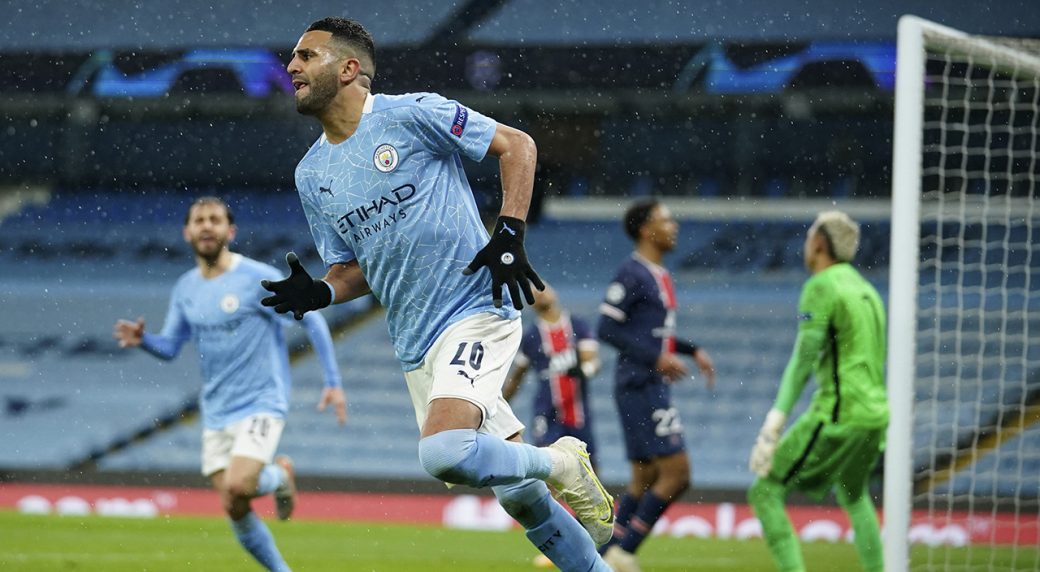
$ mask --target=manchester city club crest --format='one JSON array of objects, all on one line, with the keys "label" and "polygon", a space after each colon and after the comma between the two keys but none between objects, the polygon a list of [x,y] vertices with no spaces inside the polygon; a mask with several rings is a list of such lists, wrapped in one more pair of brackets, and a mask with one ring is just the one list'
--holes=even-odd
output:
[{"label": "manchester city club crest", "polygon": [[238,297],[234,294],[228,293],[221,299],[220,304],[221,309],[226,313],[230,314],[236,312],[240,305]]},{"label": "manchester city club crest", "polygon": [[376,148],[374,155],[374,163],[376,168],[380,171],[386,173],[392,172],[398,166],[399,160],[398,152],[395,147],[389,144],[382,144]]}]

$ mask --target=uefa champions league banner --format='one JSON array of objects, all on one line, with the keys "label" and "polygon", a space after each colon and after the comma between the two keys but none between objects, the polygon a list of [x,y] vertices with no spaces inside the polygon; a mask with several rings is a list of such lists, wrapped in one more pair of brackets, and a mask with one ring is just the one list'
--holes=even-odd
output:
[{"label": "uefa champions league banner", "polygon": [[[223,516],[216,493],[208,489],[62,485],[6,484],[0,490],[0,509],[13,509],[23,513],[83,516],[88,515],[131,518],[153,518],[170,515]],[[482,530],[507,530],[516,525],[492,497],[468,495],[427,495],[321,492],[301,492],[297,501],[293,519],[438,524],[446,527]],[[929,518],[925,511],[913,511],[909,536],[911,542],[932,545],[964,546],[974,544],[1036,545],[1040,539],[1034,515],[999,513],[970,514],[964,510]],[[670,507],[652,532],[657,535],[741,540],[761,536],[761,528],[748,505],[730,503],[676,503]],[[803,541],[850,542],[853,530],[839,507],[788,506],[788,515]],[[254,500],[254,507],[260,515],[273,516],[274,510],[270,496]]]},{"label": "uefa champions league banner", "polygon": [[[617,88],[616,63],[654,61],[652,66],[631,66],[626,71],[625,86],[669,90],[679,93],[695,90],[708,94],[780,93],[788,89],[827,87],[874,88],[887,93],[894,88],[895,44],[891,41],[839,41],[818,40],[778,44],[774,42],[691,43],[614,46],[450,46],[435,50],[405,46],[380,48],[379,90],[386,93],[409,92],[418,84],[431,91],[460,90],[491,92],[498,90],[609,90]],[[5,56],[23,63],[9,79],[0,74],[0,92],[19,93],[60,93],[80,97],[119,98],[149,98],[204,93],[219,93],[254,98],[264,98],[293,92],[284,64],[292,57],[285,49],[250,46],[200,47],[181,49],[107,49],[26,55],[22,52],[0,52],[0,60]]]}]

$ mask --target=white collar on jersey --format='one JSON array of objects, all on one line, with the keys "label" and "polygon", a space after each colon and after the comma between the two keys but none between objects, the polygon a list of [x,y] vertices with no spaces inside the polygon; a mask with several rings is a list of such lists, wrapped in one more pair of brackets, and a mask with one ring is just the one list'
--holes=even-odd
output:
[{"label": "white collar on jersey", "polygon": [[645,266],[653,272],[658,272],[667,271],[667,269],[663,266],[651,261],[639,253],[634,251],[633,250],[632,257]]},{"label": "white collar on jersey", "polygon": [[[367,93],[366,96],[362,111],[363,114],[367,114],[372,112],[374,102],[374,98],[371,93]],[[325,133],[323,132],[319,139],[322,143],[326,143],[327,139]]]},{"label": "white collar on jersey", "polygon": [[554,322],[550,322],[544,319],[539,316],[537,319],[539,324],[541,324],[548,328],[556,326],[570,321],[570,315],[568,311],[562,310],[561,309],[559,318]]}]

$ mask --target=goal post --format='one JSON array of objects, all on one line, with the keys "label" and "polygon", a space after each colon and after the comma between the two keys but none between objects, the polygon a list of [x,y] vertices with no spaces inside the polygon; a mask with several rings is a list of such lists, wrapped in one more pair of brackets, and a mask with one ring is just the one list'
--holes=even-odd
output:
[{"label": "goal post", "polygon": [[[1040,303],[1029,302],[1040,289],[1040,252],[1033,254],[1034,242],[1040,247],[1040,205],[1035,205],[1040,171],[1040,42],[974,36],[912,16],[902,16],[898,28],[892,187],[887,383],[891,415],[884,464],[884,563],[887,572],[904,572],[910,569],[911,511],[916,504],[937,522],[963,510],[969,519],[976,515],[993,517],[1006,506],[1013,506],[1008,527],[1032,518],[1029,534],[1014,534],[1015,541],[1037,537],[1036,502],[1033,481],[1004,491],[997,481],[1017,475],[972,474],[975,464],[1009,440],[1020,439],[1038,416],[1040,354],[1031,338],[1040,338]],[[932,570],[971,569],[948,554],[927,558],[913,569]],[[1019,480],[1031,479],[1019,459]],[[995,557],[989,556],[990,569],[1001,569]],[[1030,553],[1026,565],[1040,565]],[[1030,449],[1018,443],[1018,455]]]},{"label": "goal post", "polygon": [[922,30],[923,21],[913,16],[903,16],[898,24],[895,114],[893,136],[892,204],[890,248],[888,354],[886,375],[890,414],[884,465],[883,535],[884,569],[889,572],[906,572],[909,558],[908,534],[910,518],[912,471],[911,435],[916,351],[915,323],[894,319],[899,316],[916,315],[918,246],[919,242],[919,203],[921,192],[921,159],[924,81],[924,40]]}]

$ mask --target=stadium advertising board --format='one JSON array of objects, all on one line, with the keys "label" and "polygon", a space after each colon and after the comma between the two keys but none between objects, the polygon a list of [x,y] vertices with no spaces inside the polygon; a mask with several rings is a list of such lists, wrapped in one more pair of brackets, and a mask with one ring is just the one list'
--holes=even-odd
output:
[{"label": "stadium advertising board", "polygon": [[[223,515],[212,491],[208,489],[6,484],[0,488],[0,509],[13,509],[23,513],[148,518],[169,515]],[[506,530],[515,525],[492,497],[467,496],[305,492],[299,496],[294,517],[312,520],[418,523],[479,530]],[[1032,545],[1040,541],[1037,528],[1026,522],[1029,518],[1011,513],[988,513],[975,516],[961,510],[931,518],[925,511],[914,511],[911,523],[910,540],[915,543],[956,546],[986,543]],[[675,503],[654,528],[654,534],[682,537],[741,539],[761,537],[761,528],[748,505],[730,503]],[[838,507],[790,506],[787,512],[803,541],[851,541],[852,530],[842,511]],[[273,515],[273,506],[269,496],[255,501],[255,509],[263,515]]]}]

